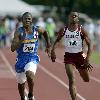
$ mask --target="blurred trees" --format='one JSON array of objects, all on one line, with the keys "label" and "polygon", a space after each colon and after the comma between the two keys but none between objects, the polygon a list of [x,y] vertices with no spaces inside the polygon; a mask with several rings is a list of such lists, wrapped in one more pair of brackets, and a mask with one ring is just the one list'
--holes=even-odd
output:
[{"label": "blurred trees", "polygon": [[22,0],[30,4],[35,5],[43,5],[56,6],[54,5],[58,6],[59,5],[60,6],[61,4],[61,6],[65,4],[68,0]]},{"label": "blurred trees", "polygon": [[77,8],[79,8],[81,12],[89,14],[91,17],[95,17],[98,16],[99,18],[100,12],[99,13],[100,5],[100,0],[77,0],[77,3],[79,7]]},{"label": "blurred trees", "polygon": [[98,15],[99,17],[100,13],[99,11],[100,7],[100,0],[22,0],[32,5],[42,5],[53,6],[57,6],[59,10],[60,7],[65,7],[66,8],[65,12],[68,13],[73,9],[76,9],[81,12],[86,13],[90,15],[92,17],[93,16],[94,18],[96,14],[96,17]]},{"label": "blurred trees", "polygon": [[61,18],[66,19],[64,18],[66,14],[66,18],[72,9],[74,4],[74,2],[77,0],[22,0],[32,5],[42,5],[49,6],[51,9],[52,11],[53,7],[57,7],[57,12]]},{"label": "blurred trees", "polygon": [[58,9],[61,7],[67,7],[67,10],[69,13],[73,5],[74,1],[77,1],[75,0],[22,0],[32,5],[43,5],[53,7],[54,6],[58,7]]}]

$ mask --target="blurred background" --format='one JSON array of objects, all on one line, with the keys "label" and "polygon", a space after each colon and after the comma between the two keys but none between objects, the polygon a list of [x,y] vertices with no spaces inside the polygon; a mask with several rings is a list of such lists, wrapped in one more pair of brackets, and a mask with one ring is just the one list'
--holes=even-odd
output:
[{"label": "blurred background", "polygon": [[[10,49],[11,42],[14,35],[15,29],[21,26],[22,26],[21,18],[22,14],[26,12],[30,12],[32,14],[33,18],[33,25],[37,25],[42,27],[42,28],[47,30],[50,39],[51,45],[55,41],[57,34],[58,31],[67,24],[68,16],[71,11],[75,11],[79,12],[80,23],[88,33],[92,43],[92,54],[90,58],[90,62],[94,67],[93,71],[90,74],[90,79],[91,79],[89,83],[85,83],[79,79],[81,77],[77,73],[76,76],[76,82],[78,90],[78,100],[100,100],[100,10],[100,0],[0,0],[0,100],[20,100],[17,88],[17,84],[15,78],[15,73],[14,69],[16,54],[15,56],[15,51],[13,54]],[[58,45],[57,52],[56,51],[57,57],[56,63],[52,63],[50,59],[48,57],[44,52],[45,48],[44,38],[40,35],[39,36],[39,53],[41,60],[39,65],[39,69],[36,76],[34,93],[35,93],[36,100],[71,100],[70,97],[68,89],[68,81],[66,78],[63,61],[64,50],[63,49],[64,44],[63,39],[62,39]]]},{"label": "blurred background", "polygon": [[[38,25],[42,27],[48,31],[51,42],[52,43],[53,43],[60,28],[64,26],[67,22],[67,18],[70,12],[73,11],[78,11],[80,14],[80,23],[88,33],[92,41],[93,49],[94,52],[95,50],[94,56],[98,56],[97,55],[100,57],[98,54],[100,51],[100,11],[99,13],[100,5],[100,0],[79,0],[41,0],[8,0],[10,1],[4,0],[0,0],[0,48],[7,47],[5,46],[10,46],[11,40],[13,37],[13,36],[15,29],[21,25],[21,16],[24,12],[28,11],[32,13],[33,17],[33,23],[34,25]],[[43,37],[41,35],[40,38],[40,49],[44,50],[44,46],[45,46]],[[96,61],[100,62],[98,58]],[[62,46],[63,44],[63,40],[61,44]],[[96,57],[92,57],[91,59],[95,58]]]}]

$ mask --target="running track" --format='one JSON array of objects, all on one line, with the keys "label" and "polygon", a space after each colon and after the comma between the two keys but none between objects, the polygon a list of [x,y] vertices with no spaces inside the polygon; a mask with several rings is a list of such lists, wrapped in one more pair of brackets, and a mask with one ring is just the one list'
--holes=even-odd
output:
[{"label": "running track", "polygon": [[[39,64],[35,79],[34,95],[36,99],[37,100],[71,100],[68,89],[68,79],[65,73],[65,71],[63,61],[63,49],[61,48],[59,49],[57,49],[56,52],[57,58],[55,63],[52,63],[51,61],[44,52],[39,51],[39,53],[41,60],[40,64]],[[16,56],[15,53],[12,53],[9,48],[5,48],[0,50],[0,100],[20,100],[19,95],[17,89],[17,84],[16,82],[14,69],[15,57]],[[76,70],[75,73],[76,83],[78,95],[78,100],[100,100],[100,70],[99,65],[93,64],[95,66],[93,71],[91,72],[90,73],[90,82],[88,83],[84,83],[82,79],[80,77],[78,72]],[[26,90],[26,95],[27,93],[27,88]]]}]

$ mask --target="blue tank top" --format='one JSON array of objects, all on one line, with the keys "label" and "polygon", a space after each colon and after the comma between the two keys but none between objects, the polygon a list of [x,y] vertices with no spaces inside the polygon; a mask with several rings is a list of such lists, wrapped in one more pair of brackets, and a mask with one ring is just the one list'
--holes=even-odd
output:
[{"label": "blue tank top", "polygon": [[20,33],[20,40],[24,35],[25,37],[25,38],[23,42],[21,43],[20,47],[16,50],[17,54],[17,60],[15,66],[16,71],[19,72],[23,72],[24,70],[24,68],[27,63],[32,61],[33,62],[37,64],[39,63],[39,56],[37,55],[38,45],[39,45],[38,40],[38,27],[36,26],[35,25],[32,29],[32,33],[30,34],[25,33],[25,29],[22,27],[21,27],[18,29]]}]

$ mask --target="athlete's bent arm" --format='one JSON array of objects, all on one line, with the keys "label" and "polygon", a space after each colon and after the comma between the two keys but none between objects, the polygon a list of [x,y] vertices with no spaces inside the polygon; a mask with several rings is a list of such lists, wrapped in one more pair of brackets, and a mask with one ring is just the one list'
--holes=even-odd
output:
[{"label": "athlete's bent arm", "polygon": [[13,52],[19,47],[20,43],[18,30],[16,30],[14,34],[14,37],[11,44],[11,51]]},{"label": "athlete's bent arm", "polygon": [[64,33],[64,29],[62,28],[58,33],[58,35],[52,47],[51,52],[51,58],[52,62],[55,62],[56,56],[55,52],[56,44],[61,40],[64,35],[63,31]]},{"label": "athlete's bent arm", "polygon": [[52,50],[55,50],[56,44],[61,40],[64,35],[63,33],[64,29],[62,28],[58,33],[58,35],[53,45]]},{"label": "athlete's bent arm", "polygon": [[43,35],[46,42],[46,50],[45,50],[48,54],[49,57],[50,55],[50,43],[49,38],[47,33],[48,32],[44,30],[40,27],[39,26],[38,32],[41,33],[43,34],[41,35]]},{"label": "athlete's bent arm", "polygon": [[84,38],[86,43],[88,47],[87,53],[86,60],[89,61],[89,57],[91,56],[92,46],[91,45],[91,41],[89,37],[87,31],[86,33],[82,27],[82,33],[84,34]]},{"label": "athlete's bent arm", "polygon": [[40,34],[41,32],[44,37],[46,42],[46,47],[50,47],[50,43],[49,38],[47,33],[48,32],[44,30],[40,27],[39,26],[38,31]]}]

